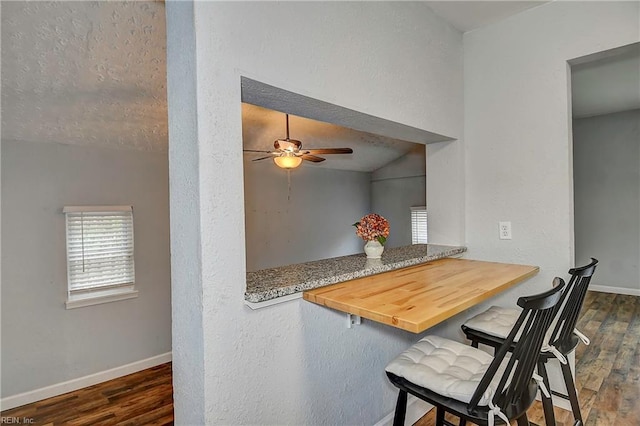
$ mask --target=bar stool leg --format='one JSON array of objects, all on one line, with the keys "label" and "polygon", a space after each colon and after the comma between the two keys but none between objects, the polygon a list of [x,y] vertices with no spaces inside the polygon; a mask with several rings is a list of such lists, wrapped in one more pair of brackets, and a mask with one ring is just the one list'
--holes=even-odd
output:
[{"label": "bar stool leg", "polygon": [[406,414],[407,396],[407,392],[400,389],[398,396],[396,408],[394,416],[393,426],[404,426],[405,418]]},{"label": "bar stool leg", "polygon": [[[542,391],[541,394],[546,426],[554,426],[556,425],[552,399],[550,396],[548,398]],[[548,375],[545,364],[545,361],[539,361],[537,366],[539,375],[541,376],[545,384],[548,388],[551,392],[550,383],[549,385]]]},{"label": "bar stool leg", "polygon": [[445,411],[441,408],[443,407],[438,406],[437,408],[436,417],[436,426],[442,426],[444,425]]},{"label": "bar stool leg", "polygon": [[520,426],[530,426],[526,413],[517,419],[517,425]]},{"label": "bar stool leg", "polygon": [[560,364],[568,394],[572,409],[575,420],[578,420],[582,423],[583,420],[581,414],[580,407],[577,394],[573,377],[569,364]]}]

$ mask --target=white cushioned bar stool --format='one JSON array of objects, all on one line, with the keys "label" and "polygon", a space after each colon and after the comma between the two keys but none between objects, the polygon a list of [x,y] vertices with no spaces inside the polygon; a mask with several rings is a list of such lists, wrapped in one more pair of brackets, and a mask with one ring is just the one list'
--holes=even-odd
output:
[{"label": "white cushioned bar stool", "polygon": [[[548,384],[548,377],[545,364],[554,357],[559,359],[564,381],[567,389],[567,395],[551,390],[552,395],[558,396],[570,401],[574,418],[574,425],[580,426],[583,422],[573,376],[571,369],[565,358],[577,347],[579,340],[589,345],[589,339],[575,329],[576,323],[591,279],[595,271],[598,260],[592,258],[589,264],[581,267],[570,269],[569,273],[571,277],[566,289],[563,293],[560,301],[556,306],[554,314],[554,323],[545,337],[542,350],[538,362],[538,373]],[[520,310],[493,306],[488,310],[469,319],[462,326],[462,330],[471,342],[472,346],[477,348],[479,343],[491,346],[496,350],[502,346],[511,328],[520,314]],[[542,394],[542,400],[546,426],[556,426],[551,395]]]},{"label": "white cushioned bar stool", "polygon": [[[518,426],[529,425],[526,411],[534,401],[541,378],[535,375],[534,371],[545,335],[553,319],[554,307],[559,301],[565,281],[556,277],[553,288],[541,294],[519,298],[517,303],[522,309],[503,346],[492,356],[479,349],[457,342],[436,336],[425,337],[393,360],[386,368],[387,377],[399,390],[393,426],[402,426],[405,420],[407,395],[411,394],[437,407],[437,425],[451,425],[444,419],[445,411],[460,417],[460,425],[465,425],[467,421],[482,425],[492,426],[495,422],[508,424],[510,419],[517,419]],[[506,356],[511,349],[512,356]],[[514,343],[517,334],[520,338]]]}]

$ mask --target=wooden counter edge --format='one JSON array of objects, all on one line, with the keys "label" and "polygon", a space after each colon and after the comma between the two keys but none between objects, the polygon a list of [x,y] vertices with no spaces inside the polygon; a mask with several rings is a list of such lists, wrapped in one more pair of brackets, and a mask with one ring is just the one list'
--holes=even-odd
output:
[{"label": "wooden counter edge", "polygon": [[[333,300],[328,300],[321,296],[322,289],[329,290],[341,285],[348,286],[351,280],[339,283],[332,284],[303,292],[303,299],[310,302],[349,314],[360,316],[367,319],[415,333],[420,333],[500,293],[517,284],[538,274],[540,267],[531,265],[520,265],[532,268],[530,271],[501,285],[482,295],[472,299],[465,303],[442,313],[439,315],[420,322],[411,322],[396,316],[387,316],[378,314],[368,311],[359,309],[353,306]],[[412,268],[421,265],[413,265],[406,268]]]}]

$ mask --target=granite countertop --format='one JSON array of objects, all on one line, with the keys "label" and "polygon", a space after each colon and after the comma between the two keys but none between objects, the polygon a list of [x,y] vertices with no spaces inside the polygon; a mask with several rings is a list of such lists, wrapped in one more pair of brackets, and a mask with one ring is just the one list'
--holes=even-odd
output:
[{"label": "granite countertop", "polygon": [[249,302],[256,303],[324,286],[406,267],[466,252],[466,247],[425,244],[417,244],[408,246],[392,248],[386,248],[381,259],[367,259],[364,253],[333,258],[267,269],[246,273],[247,286],[244,299]]}]

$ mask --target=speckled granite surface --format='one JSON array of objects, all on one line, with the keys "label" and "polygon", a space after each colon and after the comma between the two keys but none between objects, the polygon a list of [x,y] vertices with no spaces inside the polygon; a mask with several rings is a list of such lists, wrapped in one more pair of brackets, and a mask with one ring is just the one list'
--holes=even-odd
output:
[{"label": "speckled granite surface", "polygon": [[381,259],[366,259],[365,253],[327,259],[305,263],[261,270],[247,273],[247,288],[245,294],[245,300],[249,302],[262,302],[279,297],[340,282],[414,265],[466,252],[466,247],[425,244],[414,245],[394,248],[386,248]]}]

